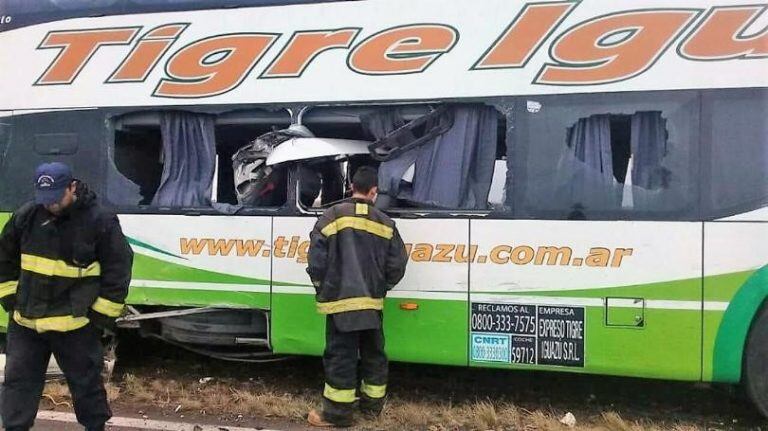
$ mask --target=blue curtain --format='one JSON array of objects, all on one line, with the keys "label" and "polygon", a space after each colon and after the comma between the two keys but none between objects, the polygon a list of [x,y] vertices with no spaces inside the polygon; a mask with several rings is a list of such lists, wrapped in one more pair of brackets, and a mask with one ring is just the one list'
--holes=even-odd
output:
[{"label": "blue curtain", "polygon": [[493,107],[481,105],[457,106],[454,113],[454,125],[445,133],[437,137],[433,142],[422,147],[416,160],[413,184],[413,201],[426,205],[454,209],[487,209],[489,192],[493,173],[497,142],[498,115]]},{"label": "blue curtain", "polygon": [[576,158],[584,163],[590,168],[601,173],[601,176],[607,180],[611,180],[613,176],[610,119],[610,115],[594,115],[587,118],[580,119],[573,127],[568,129],[567,145],[571,150]]},{"label": "blue curtain", "polygon": [[161,127],[164,163],[160,185],[152,202],[152,206],[175,207],[206,207],[211,205],[210,197],[215,167],[215,131],[214,116],[181,112],[164,112],[161,117]]},{"label": "blue curtain", "polygon": [[[493,107],[481,105],[454,106],[454,124],[447,132],[428,143],[402,154],[398,158],[382,163],[379,168],[379,188],[382,193],[410,201],[420,206],[453,209],[487,209],[497,145],[498,114]],[[403,122],[394,112],[383,112],[363,119],[369,130],[378,140]],[[400,190],[400,180],[408,168],[415,163],[413,190]]]},{"label": "blue curtain", "polygon": [[631,120],[631,147],[633,159],[632,185],[648,190],[667,188],[668,184],[668,173],[661,167],[661,163],[667,152],[666,120],[661,115],[660,111],[635,112]]}]

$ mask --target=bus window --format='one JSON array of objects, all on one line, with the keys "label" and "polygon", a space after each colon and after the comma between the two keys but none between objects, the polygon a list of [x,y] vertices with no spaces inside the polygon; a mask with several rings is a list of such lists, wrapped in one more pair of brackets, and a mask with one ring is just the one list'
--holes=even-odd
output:
[{"label": "bus window", "polygon": [[[383,112],[371,118],[369,128],[379,144],[384,140],[398,141],[384,144],[395,149],[399,145],[409,149],[386,160],[381,164],[379,178],[381,192],[395,206],[423,209],[462,211],[490,211],[489,196],[497,159],[503,160],[505,133],[499,133],[499,129],[504,130],[505,117],[493,107],[478,103],[468,103],[432,107],[420,115],[429,119],[413,129],[409,124],[418,123],[419,119],[410,120],[398,109]],[[410,142],[424,141],[421,145],[413,147]]]},{"label": "bus window", "polygon": [[768,119],[768,89],[736,89],[727,90],[706,91],[703,95],[702,124],[702,140],[706,156],[704,164],[705,178],[710,187],[705,187],[704,208],[706,220],[732,216],[757,210],[768,205]]},{"label": "bus window", "polygon": [[347,195],[351,178],[357,168],[363,165],[379,166],[379,195],[377,206],[392,210],[449,210],[486,211],[503,207],[506,178],[506,117],[492,107],[481,104],[436,105],[400,105],[357,107],[314,107],[306,116],[304,123],[315,135],[322,137],[372,141],[374,149],[373,155],[349,155],[338,160],[310,161],[299,174],[300,193],[304,207],[326,207],[338,197],[338,190],[330,194],[327,185],[333,190],[339,189],[338,178],[343,176]]},{"label": "bus window", "polygon": [[269,190],[259,190],[260,199],[243,199],[244,193],[237,193],[252,185],[252,179],[244,171],[253,172],[258,161],[258,155],[249,150],[258,137],[273,129],[288,126],[290,118],[286,112],[278,113],[260,110],[246,110],[229,112],[219,115],[168,110],[126,114],[114,120],[115,139],[112,154],[114,168],[110,173],[109,184],[126,183],[121,194],[110,194],[114,204],[121,206],[141,206],[175,208],[214,208],[227,212],[243,207],[260,206],[281,206],[285,201],[287,181],[277,168],[269,179],[275,183]]},{"label": "bus window", "polygon": [[[0,111],[0,138],[0,179],[5,179],[4,171],[9,171],[6,161],[10,144],[12,132],[12,123],[13,119],[10,111]],[[0,211],[9,211],[13,210],[18,206],[18,202],[11,201],[9,202],[6,196],[7,193],[0,193]]]},{"label": "bus window", "polygon": [[120,180],[129,183],[131,187],[120,187],[126,191],[118,195],[109,193],[109,199],[115,204],[123,206],[136,205],[150,205],[160,182],[163,167],[162,158],[162,140],[160,129],[158,113],[147,113],[124,116],[115,122],[115,129],[114,148],[112,152],[112,161],[115,167],[108,172],[108,183],[112,184]]},{"label": "bus window", "polygon": [[515,199],[517,216],[551,219],[634,219],[689,220],[698,218],[698,95],[694,92],[659,92],[661,93],[552,96],[530,98],[519,105],[514,166],[516,174]]},{"label": "bus window", "polygon": [[102,196],[103,177],[101,169],[104,147],[99,145],[105,138],[104,116],[102,112],[96,109],[75,110],[36,112],[14,111],[14,117],[0,117],[0,123],[13,125],[12,135],[6,127],[1,127],[5,132],[0,131],[0,148],[2,152],[2,164],[0,164],[0,184],[14,185],[0,189],[0,210],[14,210],[32,198],[34,190],[33,176],[37,165],[46,162],[59,161],[70,165],[77,178],[87,183],[90,189]]},{"label": "bus window", "polygon": [[[290,116],[286,110],[269,111],[258,109],[227,112],[218,116],[216,120],[216,148],[217,166],[213,200],[221,204],[241,205],[247,207],[278,207],[285,204],[287,195],[287,173],[284,167],[266,169],[266,159],[274,142],[264,141],[273,131],[287,128],[290,124]],[[270,148],[262,148],[266,143]]]},{"label": "bus window", "polygon": [[299,204],[305,209],[317,209],[326,208],[337,202],[350,196],[351,192],[351,178],[358,167],[365,165],[379,165],[368,156],[368,147],[372,142],[364,129],[361,117],[376,109],[367,107],[313,107],[307,110],[301,122],[316,141],[306,143],[320,148],[307,153],[308,158],[297,166]]},{"label": "bus window", "polygon": [[[9,111],[8,116],[0,116],[0,166],[2,166],[6,153],[9,144],[10,144],[12,125],[11,120],[10,113]],[[4,114],[0,111],[0,115]]]}]

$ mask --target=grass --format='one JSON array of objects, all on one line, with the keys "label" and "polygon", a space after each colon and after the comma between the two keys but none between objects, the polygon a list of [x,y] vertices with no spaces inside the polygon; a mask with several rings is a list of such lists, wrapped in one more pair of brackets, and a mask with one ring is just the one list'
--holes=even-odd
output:
[{"label": "grass", "polygon": [[[530,411],[507,401],[484,399],[454,403],[446,401],[404,399],[393,397],[388,400],[384,413],[375,420],[358,419],[355,429],[368,431],[398,429],[437,431],[489,430],[562,431],[630,431],[659,430],[692,431],[700,428],[692,425],[656,424],[625,420],[617,412],[607,411],[595,416],[577,418],[578,422],[573,429],[559,422],[564,413],[539,409]],[[126,373],[106,385],[109,399],[118,409],[122,406],[150,406],[181,415],[223,415],[276,418],[298,422],[303,421],[309,409],[318,407],[318,394],[292,393],[278,391],[262,383],[246,382],[224,379],[204,383]],[[71,398],[65,382],[52,382],[45,387],[43,403],[48,408],[71,409]]]},{"label": "grass", "polygon": [[[704,388],[691,384],[598,376],[513,372],[508,370],[476,369],[393,363],[390,368],[390,391],[384,413],[375,420],[358,417],[354,430],[368,431],[391,430],[463,431],[509,430],[600,431],[671,430],[676,431],[749,429],[768,428],[745,402],[723,391]],[[203,415],[215,417],[223,422],[266,418],[303,424],[308,410],[319,407],[323,380],[322,362],[316,358],[293,358],[287,361],[254,365],[226,363],[152,345],[153,356],[126,354],[122,356],[113,379],[107,384],[108,395],[116,411],[131,415],[143,410],[149,414],[189,421]],[[46,386],[44,407],[71,411],[71,401],[65,383],[53,383]],[[570,411],[576,418],[576,424],[571,429],[559,420]]]}]

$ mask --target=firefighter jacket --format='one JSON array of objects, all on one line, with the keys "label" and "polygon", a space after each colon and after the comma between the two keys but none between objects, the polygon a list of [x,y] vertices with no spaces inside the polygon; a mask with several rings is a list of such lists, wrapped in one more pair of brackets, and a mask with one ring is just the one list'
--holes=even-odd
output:
[{"label": "firefighter jacket", "polygon": [[329,208],[319,219],[310,235],[310,245],[307,271],[316,289],[317,309],[322,314],[335,314],[365,310],[382,310],[385,294],[396,285],[404,276],[407,260],[407,252],[394,222],[385,214],[363,199],[352,199]]},{"label": "firefighter jacket", "polygon": [[117,217],[99,207],[95,202],[96,196],[83,183],[79,183],[76,192],[77,200],[59,216],[52,215],[43,206],[28,203],[14,213],[0,234],[0,302],[18,324],[40,332],[53,331],[64,332],[82,328],[90,322],[102,327],[111,325],[122,313],[129,286],[133,254],[121,230]]}]

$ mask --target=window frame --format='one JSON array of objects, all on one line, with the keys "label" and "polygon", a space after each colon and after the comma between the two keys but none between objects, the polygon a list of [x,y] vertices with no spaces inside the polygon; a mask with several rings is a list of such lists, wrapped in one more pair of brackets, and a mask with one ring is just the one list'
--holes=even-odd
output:
[{"label": "window frame", "polygon": [[[765,195],[750,200],[726,207],[718,207],[712,204],[713,195],[714,171],[713,167],[715,155],[714,151],[715,141],[712,130],[712,123],[708,120],[714,116],[714,111],[709,102],[718,98],[730,97],[738,100],[742,94],[748,94],[759,91],[765,94],[767,99],[764,103],[768,104],[768,87],[752,88],[708,89],[701,90],[701,122],[700,145],[702,153],[701,174],[702,181],[701,200],[701,220],[706,221],[711,221],[738,216],[768,208],[768,187]],[[768,147],[768,136],[764,136],[763,146]],[[768,179],[768,165],[764,170]],[[766,148],[766,157],[768,157],[768,148]],[[764,219],[758,219],[755,221],[764,221]]]},{"label": "window frame", "polygon": [[[145,113],[159,113],[174,110],[197,114],[216,115],[216,127],[223,125],[232,125],[227,123],[219,123],[220,118],[239,113],[258,112],[267,112],[276,113],[290,108],[278,105],[194,105],[192,106],[158,106],[122,108],[107,110],[106,121],[108,125],[108,139],[105,160],[105,173],[104,180],[106,184],[108,175],[122,174],[115,164],[114,153],[116,132],[115,125],[116,120],[123,117]],[[234,214],[226,214],[212,206],[178,207],[165,207],[149,205],[137,205],[117,204],[107,199],[102,199],[103,205],[121,214],[140,214],[206,216],[266,216],[290,214],[290,201],[288,197],[282,206],[258,207],[242,207]],[[251,124],[245,122],[233,124]],[[288,112],[288,119],[290,122],[290,112]],[[218,181],[215,176],[212,181]],[[126,180],[131,180],[123,175]],[[157,127],[161,127],[158,122]],[[113,173],[107,171],[111,169]]]},{"label": "window frame", "polygon": [[[687,177],[696,184],[689,185],[694,193],[684,208],[666,211],[610,210],[588,210],[587,221],[639,221],[688,222],[701,220],[702,205],[701,166],[703,162],[701,150],[701,92],[697,90],[660,90],[658,91],[602,93],[586,93],[551,95],[518,96],[515,113],[518,114],[512,139],[514,150],[512,166],[513,173],[512,190],[513,219],[544,220],[568,220],[564,215],[567,209],[532,209],[525,204],[529,168],[526,163],[532,144],[526,141],[530,135],[528,122],[522,113],[531,99],[538,102],[550,100],[550,105],[560,97],[568,101],[562,105],[577,105],[572,101],[581,97],[595,105],[605,103],[606,109],[599,113],[606,114],[626,114],[626,112],[611,111],[611,105],[599,100],[603,98],[613,98],[620,100],[633,97],[644,101],[641,103],[650,103],[661,96],[670,95],[667,100],[675,100],[675,96],[680,95],[680,107],[691,103],[689,138],[687,152]],[[662,115],[667,121],[667,134],[674,140],[669,128],[670,119],[663,109],[655,109],[662,111]],[[644,108],[633,109],[633,113],[649,110]],[[565,145],[565,135],[563,135],[563,145]],[[621,102],[623,106],[630,102]]]}]

